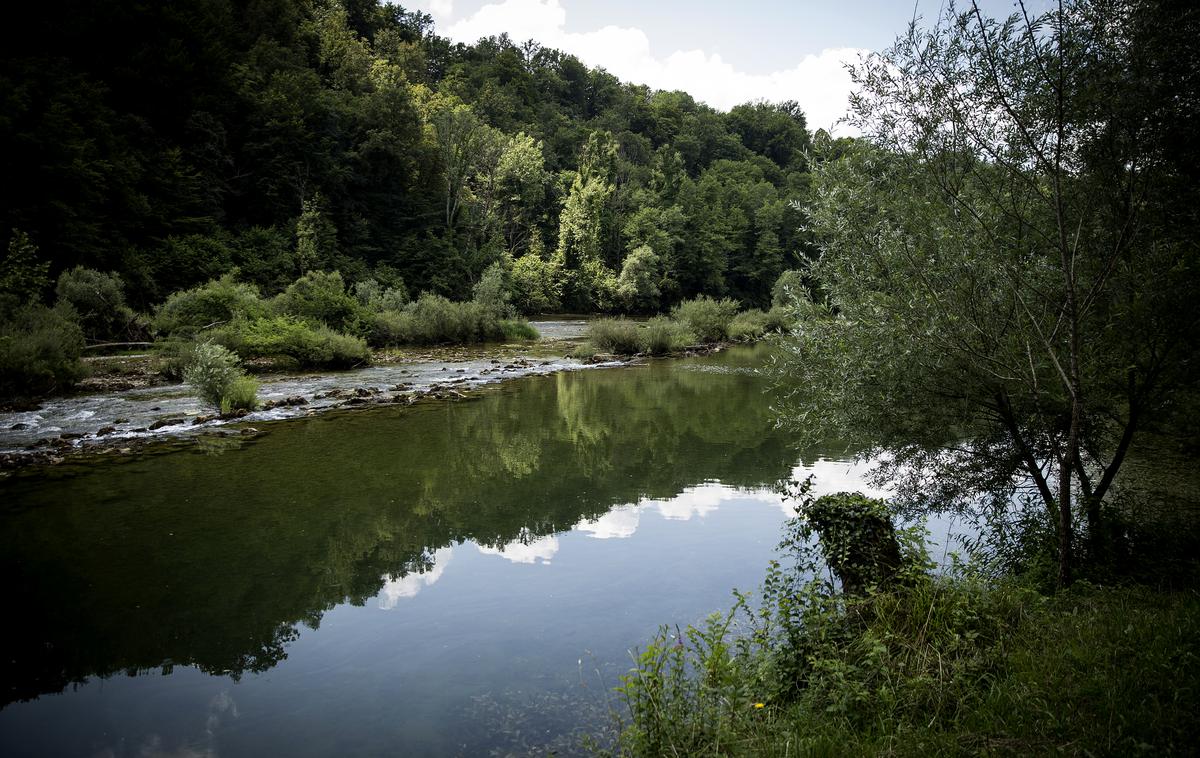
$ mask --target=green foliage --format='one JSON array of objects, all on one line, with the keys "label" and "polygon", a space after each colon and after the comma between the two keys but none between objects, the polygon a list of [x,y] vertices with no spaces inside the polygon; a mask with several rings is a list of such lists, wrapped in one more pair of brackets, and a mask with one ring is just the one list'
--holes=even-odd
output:
[{"label": "green foliage", "polygon": [[526,321],[510,319],[503,319],[498,322],[500,333],[503,340],[511,342],[516,341],[535,341],[540,338],[540,334],[537,329]]},{"label": "green foliage", "polygon": [[[523,259],[537,235],[561,254],[561,276],[551,288],[516,288],[514,302],[522,311],[567,308],[590,312],[618,307],[597,269],[578,275],[589,259],[617,274],[627,251],[649,244],[661,266],[659,303],[634,306],[646,312],[696,294],[731,295],[764,306],[770,281],[805,254],[794,204],[807,198],[805,151],[810,143],[803,116],[792,102],[745,104],[724,115],[681,92],[653,92],[588,68],[572,55],[499,37],[461,46],[437,34],[427,16],[372,0],[338,3],[273,0],[271,6],[222,1],[128,7],[116,25],[100,6],[80,9],[66,25],[48,9],[33,8],[26,38],[10,44],[0,76],[13,84],[2,96],[12,127],[2,134],[8,181],[0,207],[0,229],[20,228],[36,239],[45,258],[121,274],[130,302],[140,307],[238,268],[268,296],[305,271],[339,269],[349,282],[366,278],[381,265],[396,267],[412,293],[430,291],[457,298],[500,253]],[[50,39],[77,53],[67,67],[35,39]],[[188,50],[186,65],[170,50]]]},{"label": "green foliage", "polygon": [[738,310],[737,303],[729,298],[717,300],[707,296],[702,296],[681,303],[672,310],[672,317],[683,324],[703,342],[718,342],[729,338],[728,328]]},{"label": "green foliage", "polygon": [[225,389],[220,402],[220,410],[223,415],[239,411],[253,411],[258,407],[257,393],[260,383],[252,377],[242,375],[235,378]]},{"label": "green foliage", "polygon": [[304,201],[301,213],[296,223],[296,245],[295,260],[300,271],[311,273],[313,269],[318,269],[331,265],[336,255],[337,247],[337,230],[324,211],[324,198],[319,193]]},{"label": "green foliage", "polygon": [[787,307],[792,305],[795,301],[808,298],[809,290],[805,283],[803,272],[796,270],[788,270],[779,275],[771,289],[771,302],[774,307]]},{"label": "green foliage", "polygon": [[768,332],[786,332],[793,326],[794,319],[790,311],[787,307],[779,306],[774,306],[766,313],[765,330]]},{"label": "green foliage", "polygon": [[617,282],[616,293],[617,299],[624,307],[636,312],[650,312],[658,309],[661,291],[658,285],[661,275],[661,261],[649,245],[641,245],[630,252],[623,263]]},{"label": "green foliage", "polygon": [[56,292],[59,303],[67,305],[74,309],[80,326],[87,338],[100,340],[118,337],[133,321],[134,315],[125,303],[124,286],[118,274],[114,273],[107,274],[79,266],[62,273],[57,281]]},{"label": "green foliage", "polygon": [[445,343],[458,344],[484,341],[501,337],[498,320],[482,306],[475,302],[455,303],[441,296],[424,294],[405,311],[409,319],[409,334],[406,341],[415,344],[434,344]]},{"label": "green foliage", "polygon": [[[619,688],[631,718],[621,738],[621,749],[629,755],[954,755],[1004,746],[1003,753],[1026,754],[1058,750],[1080,755],[1154,750],[1168,755],[1186,751],[1196,737],[1193,711],[1200,700],[1200,659],[1192,630],[1200,620],[1200,605],[1193,593],[1163,593],[1144,588],[1101,588],[1084,585],[1048,599],[1018,584],[987,585],[969,575],[936,579],[896,593],[876,595],[846,604],[822,602],[804,592],[792,599],[806,604],[803,623],[771,642],[770,607],[751,615],[743,595],[731,613],[675,634],[665,629],[638,655],[636,667]],[[767,599],[784,600],[770,585],[781,577],[776,566],[768,578]]]},{"label": "green foliage", "polygon": [[75,314],[66,306],[50,308],[37,304],[21,304],[15,295],[0,296],[0,398],[31,397],[63,391],[84,375],[85,369],[79,357],[84,345],[83,333],[75,320]]},{"label": "green foliage", "polygon": [[767,332],[768,324],[768,314],[759,309],[749,309],[736,315],[731,321],[727,329],[728,338],[735,341],[752,341],[761,337]]},{"label": "green foliage", "polygon": [[173,293],[156,310],[152,323],[155,331],[162,335],[190,336],[206,328],[220,325],[238,318],[253,319],[265,315],[266,305],[261,301],[257,288],[253,285],[235,281],[235,275],[231,272],[196,288]]},{"label": "green foliage", "polygon": [[17,229],[13,229],[9,241],[6,255],[0,262],[0,296],[13,295],[25,302],[38,302],[49,285],[49,261],[39,261],[38,248],[32,242],[27,234]]},{"label": "green foliage", "polygon": [[204,402],[218,410],[222,410],[222,403],[237,379],[242,376],[238,356],[224,346],[210,342],[196,343],[192,351],[190,361],[183,373],[184,381],[192,387]]},{"label": "green foliage", "polygon": [[639,328],[636,322],[625,319],[600,318],[589,321],[586,333],[586,338],[590,351],[623,355],[629,355],[641,352],[642,342]]},{"label": "green foliage", "polygon": [[511,303],[510,284],[507,270],[503,262],[496,262],[486,269],[480,280],[473,288],[473,301],[481,306],[490,314],[501,319],[516,316],[515,311]]},{"label": "green foliage", "polygon": [[214,330],[213,339],[248,358],[287,359],[302,367],[315,368],[348,368],[365,365],[370,362],[370,352],[364,340],[336,332],[325,325],[315,325],[292,316],[283,315],[254,319],[236,319],[227,326]]},{"label": "green foliage", "polygon": [[656,316],[646,321],[641,327],[639,336],[642,351],[652,355],[664,355],[680,351],[694,344],[696,339],[693,333],[688,330],[686,326],[665,316]]},{"label": "green foliage", "polygon": [[400,311],[409,301],[409,295],[401,279],[386,288],[374,279],[366,279],[355,284],[353,288],[354,297],[363,307],[375,312],[392,311]]},{"label": "green foliage", "polygon": [[526,254],[514,260],[511,269],[511,276],[514,295],[514,304],[521,313],[529,314],[554,312],[561,308],[564,282],[564,273],[558,262],[544,260],[539,237],[535,237],[535,243]]},{"label": "green foliage", "polygon": [[360,313],[361,308],[355,297],[347,293],[340,272],[308,271],[293,283],[275,299],[274,306],[278,313],[308,321],[315,325],[324,325],[336,331],[345,331],[354,324]]}]

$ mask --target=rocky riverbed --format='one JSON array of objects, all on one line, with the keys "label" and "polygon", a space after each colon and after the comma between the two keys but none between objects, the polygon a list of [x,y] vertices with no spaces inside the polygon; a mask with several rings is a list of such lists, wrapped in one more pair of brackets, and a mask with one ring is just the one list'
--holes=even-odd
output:
[{"label": "rocky riverbed", "polygon": [[0,411],[0,470],[11,470],[38,463],[57,463],[86,452],[131,452],[148,444],[200,436],[252,435],[260,431],[254,424],[278,421],[336,409],[464,398],[486,386],[508,379],[595,366],[616,365],[618,361],[585,362],[565,356],[581,338],[586,321],[533,321],[543,337],[538,343],[403,350],[380,353],[372,366],[351,371],[260,375],[259,410],[222,417],[206,407],[186,384],[159,384],[136,355],[104,359],[80,395],[47,399],[33,407]]}]

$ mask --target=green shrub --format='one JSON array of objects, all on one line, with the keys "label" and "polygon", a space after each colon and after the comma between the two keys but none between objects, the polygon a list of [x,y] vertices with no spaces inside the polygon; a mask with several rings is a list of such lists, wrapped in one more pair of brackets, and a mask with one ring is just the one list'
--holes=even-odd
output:
[{"label": "green shrub", "polygon": [[61,306],[52,309],[39,304],[17,305],[16,298],[6,297],[0,307],[0,398],[31,397],[65,390],[85,374],[85,369],[79,357],[84,345],[84,336],[69,307]]},{"label": "green shrub", "polygon": [[338,333],[323,325],[316,326],[291,316],[276,316],[269,318],[236,320],[226,327],[214,331],[214,339],[247,357],[286,358],[305,368],[347,368],[367,364],[370,359],[370,350],[364,340]]},{"label": "green shrub", "polygon": [[738,311],[737,303],[730,299],[716,300],[707,296],[702,296],[680,303],[672,310],[672,317],[686,326],[701,342],[718,342],[728,338],[728,327]]},{"label": "green shrub", "polygon": [[642,342],[637,323],[627,319],[602,318],[589,321],[586,333],[587,342],[595,352],[623,355],[635,354],[642,351]]},{"label": "green shrub", "polygon": [[57,282],[56,293],[59,303],[69,305],[77,315],[77,320],[86,337],[99,340],[120,337],[134,319],[133,312],[126,306],[123,282],[115,272],[108,274],[78,266],[61,274]]},{"label": "green shrub", "polygon": [[412,327],[413,320],[410,314],[390,310],[374,312],[368,312],[361,317],[358,331],[364,335],[367,342],[371,347],[379,348],[403,345],[411,343]]},{"label": "green shrub", "polygon": [[251,284],[235,282],[233,273],[227,273],[221,277],[195,288],[174,293],[157,309],[152,323],[156,332],[163,335],[190,335],[209,327],[216,326],[240,318],[256,318],[265,315],[265,305],[259,296],[257,288]]},{"label": "green shrub", "polygon": [[766,321],[765,323],[766,331],[772,333],[785,332],[792,327],[793,319],[787,306],[773,306],[766,314]]},{"label": "green shrub", "polygon": [[736,315],[729,324],[727,331],[729,339],[737,341],[750,341],[760,338],[767,330],[768,315],[760,309],[750,309]]},{"label": "green shrub", "polygon": [[[404,311],[412,318],[410,340],[416,344],[462,343],[487,340],[487,315],[484,307],[475,302],[455,303],[440,295],[424,294]],[[497,326],[491,337],[497,338],[501,337]]]},{"label": "green shrub", "polygon": [[182,381],[184,372],[191,360],[195,345],[195,340],[179,337],[170,337],[156,340],[152,348],[159,358],[158,365],[158,373],[169,380]]},{"label": "green shrub", "polygon": [[401,280],[396,285],[386,288],[374,279],[366,279],[355,284],[353,288],[354,297],[363,307],[375,312],[394,311],[400,311],[409,301],[408,293]]},{"label": "green shrub", "polygon": [[809,290],[804,281],[804,274],[797,270],[788,270],[781,273],[772,287],[772,306],[781,306],[786,307],[792,305],[795,300],[809,298]]},{"label": "green shrub", "polygon": [[383,347],[405,345],[461,344],[488,341],[536,340],[539,336],[536,329],[523,320],[498,318],[495,311],[477,302],[453,302],[441,296],[426,294],[400,312],[393,311],[369,312],[360,317],[359,328],[373,347]]},{"label": "green shrub", "polygon": [[355,297],[347,293],[342,277],[338,272],[309,271],[290,285],[275,299],[275,306],[278,313],[303,319],[315,325],[323,324],[337,331],[345,331],[356,323],[360,314],[361,307]]},{"label": "green shrub", "polygon": [[682,324],[664,316],[657,316],[650,319],[641,327],[640,336],[642,351],[654,355],[662,355],[682,350],[695,343],[695,336]]},{"label": "green shrub", "polygon": [[220,408],[222,415],[241,410],[252,411],[258,407],[257,393],[260,383],[252,377],[242,375],[235,378],[226,388],[220,402]]},{"label": "green shrub", "polygon": [[520,320],[507,319],[499,321],[499,326],[502,334],[505,341],[534,341],[539,339],[540,335],[536,328],[526,321]]},{"label": "green shrub", "polygon": [[552,312],[561,308],[565,274],[563,268],[555,262],[548,262],[534,249],[513,261],[510,274],[512,280],[515,297],[515,303],[520,312],[527,314]]},{"label": "green shrub", "polygon": [[183,373],[184,381],[193,388],[204,402],[217,409],[221,409],[223,400],[235,380],[242,375],[237,355],[221,345],[210,342],[203,342],[195,345],[192,351],[191,359]]}]

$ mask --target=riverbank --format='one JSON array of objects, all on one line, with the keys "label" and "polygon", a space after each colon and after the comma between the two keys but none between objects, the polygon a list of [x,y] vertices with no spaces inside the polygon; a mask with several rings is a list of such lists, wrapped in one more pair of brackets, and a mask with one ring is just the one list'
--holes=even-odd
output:
[{"label": "riverbank", "polygon": [[[939,580],[900,594],[880,596],[827,614],[820,630],[793,640],[793,648],[733,657],[710,628],[691,631],[682,641],[660,636],[639,658],[640,670],[626,678],[625,694],[633,719],[621,741],[626,755],[998,755],[1062,754],[1073,755],[1190,755],[1200,737],[1195,715],[1200,706],[1200,596],[1195,589],[1159,589],[1143,586],[1099,586],[1081,582],[1065,592],[1049,597],[1013,581],[990,584],[961,577]],[[697,666],[703,677],[678,676],[685,666]]]},{"label": "riverbank", "polygon": [[[260,404],[256,411],[219,415],[206,408],[188,385],[168,382],[159,372],[159,357],[149,353],[94,358],[99,370],[80,385],[91,392],[78,392],[0,413],[0,477],[31,466],[54,466],[98,456],[128,456],[163,445],[168,449],[203,438],[258,436],[268,430],[271,423],[338,410],[470,399],[496,383],[523,377],[633,364],[646,360],[649,356],[575,355],[587,322],[580,320],[534,322],[545,336],[540,342],[377,351],[370,367],[322,373],[261,373]],[[723,351],[728,343],[692,346],[667,357],[691,357]]]}]

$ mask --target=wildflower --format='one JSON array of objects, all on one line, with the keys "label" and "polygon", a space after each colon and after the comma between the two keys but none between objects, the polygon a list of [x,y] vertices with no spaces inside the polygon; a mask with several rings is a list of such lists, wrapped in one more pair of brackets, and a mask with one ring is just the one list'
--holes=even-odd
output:
[{"label": "wildflower", "polygon": [[753,707],[756,709],[760,709],[765,707],[765,704],[761,702],[756,702]]}]

